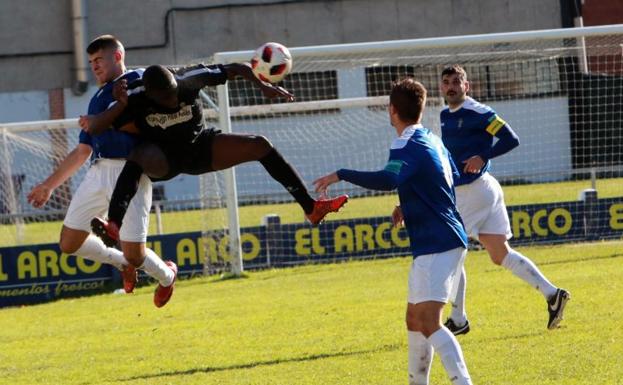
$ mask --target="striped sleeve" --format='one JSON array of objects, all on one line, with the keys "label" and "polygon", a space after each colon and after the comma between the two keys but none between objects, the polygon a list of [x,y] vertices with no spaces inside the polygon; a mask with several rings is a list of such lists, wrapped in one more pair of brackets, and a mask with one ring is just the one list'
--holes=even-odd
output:
[{"label": "striped sleeve", "polygon": [[223,65],[211,65],[207,66],[203,64],[197,64],[199,65],[188,66],[179,68],[174,72],[177,80],[184,82],[186,86],[195,89],[200,89],[207,86],[214,86],[224,84],[227,80],[227,72]]}]

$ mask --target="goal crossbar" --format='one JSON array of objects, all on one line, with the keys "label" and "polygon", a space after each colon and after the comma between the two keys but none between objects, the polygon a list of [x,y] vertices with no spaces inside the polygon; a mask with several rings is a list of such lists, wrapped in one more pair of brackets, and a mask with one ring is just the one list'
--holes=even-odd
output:
[{"label": "goal crossbar", "polygon": [[[314,55],[348,54],[373,53],[399,50],[408,48],[413,49],[457,46],[462,45],[491,44],[503,42],[507,43],[534,40],[543,40],[599,36],[612,34],[623,33],[623,24],[601,26],[570,28],[498,33],[432,38],[410,39],[362,43],[340,44],[317,46],[295,47],[289,49],[293,57],[301,57]],[[252,49],[242,51],[220,52],[213,55],[216,63],[229,63],[249,60],[253,53]]]}]

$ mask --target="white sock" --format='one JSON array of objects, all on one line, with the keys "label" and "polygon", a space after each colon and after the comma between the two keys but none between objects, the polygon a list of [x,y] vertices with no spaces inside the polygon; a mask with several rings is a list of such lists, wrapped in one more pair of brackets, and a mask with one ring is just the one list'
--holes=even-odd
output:
[{"label": "white sock", "polygon": [[432,346],[425,336],[421,332],[408,331],[408,365],[409,385],[429,385],[429,375],[434,351]]},{"label": "white sock", "polygon": [[123,266],[128,264],[122,252],[114,248],[107,247],[100,238],[97,237],[90,233],[75,254],[81,257],[102,263],[110,264],[121,270]]},{"label": "white sock", "polygon": [[542,293],[546,300],[555,294],[556,294],[557,288],[551,284],[532,261],[515,250],[511,249],[502,262],[502,266],[511,271],[516,276],[523,280]]},{"label": "white sock", "polygon": [[147,274],[158,281],[161,285],[165,287],[169,286],[173,283],[174,277],[174,273],[154,251],[146,247],[146,253],[144,262],[140,269],[144,270]]},{"label": "white sock", "polygon": [[465,309],[466,280],[466,274],[465,269],[463,266],[459,281],[456,297],[452,303],[452,308],[451,312],[450,317],[454,322],[458,326],[464,325],[467,320]]},{"label": "white sock", "polygon": [[428,340],[440,357],[442,363],[453,385],[472,385],[472,384],[464,359],[461,348],[455,336],[445,327],[442,327],[428,337]]}]

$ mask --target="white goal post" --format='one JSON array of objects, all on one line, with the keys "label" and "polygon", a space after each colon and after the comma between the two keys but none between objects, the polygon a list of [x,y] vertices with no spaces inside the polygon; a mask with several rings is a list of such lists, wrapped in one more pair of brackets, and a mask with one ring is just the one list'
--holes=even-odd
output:
[{"label": "white goal post", "polygon": [[[621,163],[605,161],[597,166],[576,159],[583,155],[574,153],[569,139],[568,104],[566,94],[570,83],[556,78],[564,76],[565,65],[572,66],[577,59],[583,72],[587,71],[587,56],[620,55],[623,42],[623,25],[605,26],[433,38],[289,48],[293,58],[293,74],[337,70],[348,76],[348,72],[386,67],[395,70],[394,75],[400,75],[400,69],[411,66],[415,77],[423,76],[425,85],[430,89],[435,86],[441,66],[456,63],[464,65],[473,84],[480,80],[473,71],[490,64],[506,71],[534,72],[525,76],[511,76],[508,82],[525,84],[511,84],[500,96],[484,93],[480,95],[488,104],[492,104],[512,117],[512,126],[520,129],[520,136],[525,139],[520,114],[561,114],[537,129],[555,127],[562,142],[551,146],[552,152],[561,151],[549,157],[544,151],[537,161],[545,165],[554,157],[560,166],[549,169],[545,167],[530,174],[529,165],[520,170],[502,172],[502,178],[524,180],[532,182],[568,179],[589,169],[594,173],[596,167],[605,172],[621,172]],[[218,87],[218,123],[221,130],[232,132],[232,118],[249,118],[249,125],[257,124],[272,117],[286,114],[303,115],[308,111],[362,107],[383,106],[387,104],[387,95],[378,96],[334,98],[287,104],[259,104],[230,107],[231,97],[228,84]],[[242,267],[241,248],[237,207],[228,207],[230,223],[230,250],[233,258],[232,269],[234,274],[240,274]],[[247,62],[254,51],[219,52],[213,56],[213,63]],[[235,206],[238,200],[234,170],[230,170],[227,179],[227,202]],[[533,101],[540,98],[545,107],[540,110],[535,109]],[[487,76],[506,76],[487,69]],[[514,101],[515,113],[508,111],[510,101]],[[512,169],[507,165],[518,160],[512,159],[500,167]],[[619,62],[615,64],[618,74],[623,75]],[[536,136],[535,141],[547,140]],[[371,81],[360,76],[358,80]],[[335,163],[333,167],[345,166]],[[541,80],[548,85],[539,85]]]}]

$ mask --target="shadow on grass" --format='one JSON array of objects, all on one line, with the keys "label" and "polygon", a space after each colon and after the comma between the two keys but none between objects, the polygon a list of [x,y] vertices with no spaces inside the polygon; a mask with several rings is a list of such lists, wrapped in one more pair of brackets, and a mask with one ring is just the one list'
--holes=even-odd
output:
[{"label": "shadow on grass", "polygon": [[314,361],[328,358],[343,357],[362,355],[371,353],[386,352],[393,351],[404,347],[398,344],[388,344],[375,349],[346,352],[342,352],[315,354],[309,356],[285,358],[271,360],[251,362],[244,364],[235,364],[226,366],[206,367],[194,368],[186,370],[164,372],[126,378],[121,378],[116,381],[127,382],[137,380],[141,380],[160,377],[193,375],[199,373],[207,373],[245,369],[252,369],[258,367],[276,365],[287,363]]},{"label": "shadow on grass", "polygon": [[461,341],[461,346],[467,346],[473,343],[483,344],[502,341],[518,340],[531,338],[544,335],[549,331],[544,330],[543,331],[527,332],[528,333],[515,334],[499,336],[488,336],[474,340],[467,340]]}]

